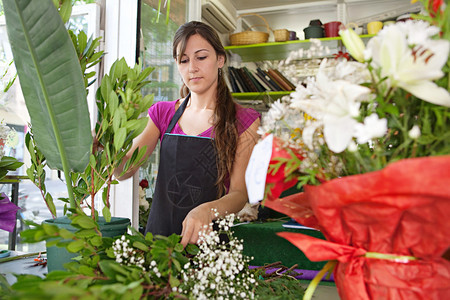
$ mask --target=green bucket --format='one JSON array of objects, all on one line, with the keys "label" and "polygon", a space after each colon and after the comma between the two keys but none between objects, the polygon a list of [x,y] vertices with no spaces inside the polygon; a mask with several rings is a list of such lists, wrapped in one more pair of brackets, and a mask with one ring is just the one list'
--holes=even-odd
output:
[{"label": "green bucket", "polygon": [[[74,258],[80,254],[68,252],[66,248],[62,247],[52,246],[47,248],[47,266],[48,272],[56,270],[65,270],[64,264],[70,262]],[[98,223],[103,237],[115,237],[120,236],[127,232],[127,227],[131,224],[129,218],[112,217],[110,222],[106,222],[103,217],[99,217]],[[58,226],[59,228],[63,228],[75,233],[77,229],[70,225],[72,220],[65,216],[54,219],[49,219],[44,221],[44,223]]]}]

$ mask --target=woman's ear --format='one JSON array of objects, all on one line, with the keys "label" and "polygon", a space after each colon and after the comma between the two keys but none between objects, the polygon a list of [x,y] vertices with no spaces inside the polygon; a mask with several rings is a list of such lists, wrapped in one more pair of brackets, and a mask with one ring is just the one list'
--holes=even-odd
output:
[{"label": "woman's ear", "polygon": [[218,58],[218,67],[221,68],[224,66],[225,62],[225,57],[223,55],[219,55]]}]

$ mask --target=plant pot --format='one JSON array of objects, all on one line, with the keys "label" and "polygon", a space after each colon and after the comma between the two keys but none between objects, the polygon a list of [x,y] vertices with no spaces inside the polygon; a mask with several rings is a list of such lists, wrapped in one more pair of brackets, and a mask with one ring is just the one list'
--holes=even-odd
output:
[{"label": "plant pot", "polygon": [[[75,257],[79,255],[78,253],[74,253],[68,252],[66,248],[62,247],[52,246],[47,248],[47,266],[48,272],[56,270],[65,270],[64,264],[69,262]],[[119,236],[126,233],[127,229],[130,224],[130,219],[126,218],[114,217],[111,218],[111,222],[106,222],[103,217],[99,217],[98,223],[103,237],[114,237]],[[58,228],[63,228],[68,230],[72,232],[76,232],[78,230],[71,225],[71,220],[65,216],[54,219],[49,219],[44,221],[44,223],[58,226]]]},{"label": "plant pot", "polygon": [[333,22],[329,22],[324,24],[325,34],[326,37],[335,37],[339,36],[339,28],[342,23],[340,22],[335,21]]},{"label": "plant pot", "polygon": [[305,34],[305,39],[316,38],[320,38],[324,37],[324,30],[322,26],[316,26],[312,25],[303,29],[303,30]]}]

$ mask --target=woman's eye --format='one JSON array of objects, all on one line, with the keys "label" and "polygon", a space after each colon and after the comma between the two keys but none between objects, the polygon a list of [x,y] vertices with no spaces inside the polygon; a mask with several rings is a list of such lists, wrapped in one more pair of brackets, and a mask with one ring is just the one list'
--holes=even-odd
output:
[{"label": "woman's eye", "polygon": [[207,56],[201,56],[203,57],[198,57],[199,60],[203,60],[207,58]]},{"label": "woman's eye", "polygon": [[183,59],[179,61],[181,62],[179,63],[183,64],[188,62],[188,60],[187,59]]}]

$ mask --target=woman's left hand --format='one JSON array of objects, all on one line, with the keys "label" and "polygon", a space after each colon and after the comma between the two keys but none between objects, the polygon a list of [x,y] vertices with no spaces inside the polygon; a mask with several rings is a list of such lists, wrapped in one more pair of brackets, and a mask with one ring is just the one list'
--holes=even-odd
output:
[{"label": "woman's left hand", "polygon": [[213,211],[211,210],[210,203],[205,203],[198,206],[190,211],[185,218],[182,224],[183,228],[181,233],[182,237],[181,243],[184,247],[189,243],[193,244],[197,244],[199,241],[199,233],[204,230],[206,233],[210,230],[209,227],[213,220]]}]

